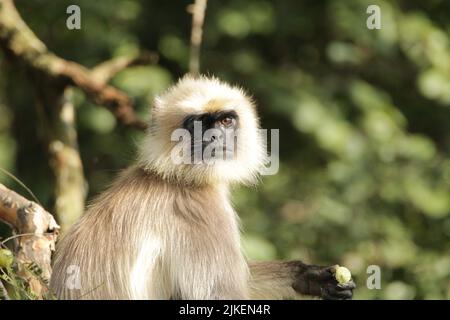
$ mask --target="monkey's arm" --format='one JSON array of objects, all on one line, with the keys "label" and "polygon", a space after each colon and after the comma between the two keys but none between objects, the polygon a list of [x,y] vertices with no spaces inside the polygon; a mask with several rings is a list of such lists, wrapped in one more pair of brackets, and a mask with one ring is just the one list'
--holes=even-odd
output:
[{"label": "monkey's arm", "polygon": [[343,285],[338,283],[334,276],[334,266],[325,267],[305,264],[300,261],[290,261],[288,262],[253,262],[249,263],[251,275],[250,286],[250,293],[251,299],[281,299],[298,298],[303,295],[314,296],[326,299],[350,299],[352,296],[352,290],[356,287],[353,281]]}]

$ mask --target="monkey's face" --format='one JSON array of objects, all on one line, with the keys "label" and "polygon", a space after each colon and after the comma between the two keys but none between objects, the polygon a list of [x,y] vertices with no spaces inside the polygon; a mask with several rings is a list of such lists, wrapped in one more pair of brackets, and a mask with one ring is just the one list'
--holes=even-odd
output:
[{"label": "monkey's face", "polygon": [[177,131],[180,133],[180,152],[174,149],[173,160],[177,161],[176,157],[184,163],[213,165],[217,162],[237,159],[237,148],[239,129],[239,116],[235,110],[221,110],[187,115],[183,121],[181,130]]},{"label": "monkey's face", "polygon": [[258,121],[254,105],[248,97],[240,89],[232,87],[215,79],[202,78],[196,79],[185,77],[161,96],[156,99],[152,114],[152,119],[149,131],[141,150],[141,164],[165,178],[179,182],[194,184],[206,184],[218,182],[253,182],[257,176],[264,160],[264,150],[259,130]]}]

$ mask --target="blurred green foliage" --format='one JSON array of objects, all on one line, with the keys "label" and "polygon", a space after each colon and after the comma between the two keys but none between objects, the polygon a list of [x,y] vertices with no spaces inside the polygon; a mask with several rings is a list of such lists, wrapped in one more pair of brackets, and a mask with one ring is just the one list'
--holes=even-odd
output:
[{"label": "blurred green foliage", "polygon": [[[341,264],[351,269],[358,285],[355,298],[408,299],[450,299],[450,2],[445,0],[420,1],[338,0],[312,1],[210,0],[207,7],[202,54],[202,70],[248,89],[258,102],[263,128],[280,128],[281,169],[277,175],[264,177],[257,188],[235,188],[233,198],[243,220],[245,248],[249,257],[255,259],[299,259],[318,264]],[[121,73],[111,82],[126,91],[135,99],[138,112],[145,118],[153,97],[187,71],[189,55],[190,17],[186,12],[187,1],[102,0],[88,1],[17,0],[16,4],[27,22],[49,48],[61,56],[91,67],[109,58],[143,49],[158,51],[161,56],[159,66],[135,67]],[[46,205],[51,203],[51,182],[45,150],[41,141],[33,101],[33,89],[26,76],[3,62],[0,78],[0,165],[22,179]],[[136,145],[143,133],[120,127],[107,111],[88,102],[80,92],[75,91],[80,147],[91,197],[106,187],[116,173],[133,161]],[[69,31],[65,26],[67,5],[77,3],[82,9],[82,30]],[[382,290],[366,289],[366,267],[372,264],[380,265],[382,272]],[[368,30],[366,9],[371,3],[381,7],[382,30]],[[5,176],[1,176],[1,181],[16,189],[21,189]]]}]

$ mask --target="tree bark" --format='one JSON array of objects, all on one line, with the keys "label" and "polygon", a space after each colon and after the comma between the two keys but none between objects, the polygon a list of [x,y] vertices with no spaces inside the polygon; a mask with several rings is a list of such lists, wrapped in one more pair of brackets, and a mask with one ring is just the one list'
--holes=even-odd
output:
[{"label": "tree bark", "polygon": [[188,10],[192,15],[191,43],[190,51],[189,72],[191,74],[194,76],[198,76],[200,72],[200,51],[202,39],[203,31],[203,26],[206,8],[207,4],[207,0],[195,0],[195,3],[189,6]]},{"label": "tree bark", "polygon": [[75,109],[71,98],[72,90],[70,87],[62,87],[49,84],[47,79],[39,77],[39,80],[35,81],[36,95],[36,105],[43,133],[49,156],[49,165],[53,172],[54,184],[54,193],[55,201],[53,210],[61,227],[61,232],[66,232],[74,222],[80,218],[84,211],[86,194],[87,194],[86,185],[81,158],[78,150],[77,133],[75,122]]},{"label": "tree bark", "polygon": [[41,297],[47,292],[48,288],[42,285],[41,281],[28,271],[24,266],[34,263],[38,265],[42,271],[42,277],[49,280],[51,276],[51,254],[55,248],[55,244],[59,231],[59,227],[52,215],[35,202],[30,201],[0,184],[0,219],[13,227],[17,234],[15,245],[15,255],[21,267],[19,270],[20,275],[27,280],[34,293]]}]

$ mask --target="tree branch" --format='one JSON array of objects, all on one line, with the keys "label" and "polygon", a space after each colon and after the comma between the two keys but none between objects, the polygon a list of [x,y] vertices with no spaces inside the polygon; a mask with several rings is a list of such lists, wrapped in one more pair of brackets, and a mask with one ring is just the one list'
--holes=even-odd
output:
[{"label": "tree branch", "polygon": [[159,57],[156,53],[150,52],[141,52],[143,53],[126,56],[118,57],[104,62],[92,69],[91,73],[93,77],[97,82],[105,84],[118,73],[127,68],[133,66],[155,64],[159,61]]},{"label": "tree branch", "polygon": [[121,91],[111,86],[105,84],[100,81],[96,81],[89,71],[80,65],[73,62],[66,61],[59,74],[60,76],[64,77],[73,85],[83,90],[87,97],[95,103],[106,107],[113,113],[119,122],[126,126],[133,127],[140,130],[144,130],[147,128],[147,124],[139,119],[134,111],[130,97]]},{"label": "tree branch", "polygon": [[[0,184],[0,219],[12,226],[17,232],[21,236],[17,237],[16,254],[17,259],[24,265],[35,263],[42,269],[42,276],[49,280],[51,275],[51,253],[55,248],[55,244],[59,231],[59,227],[52,215],[36,203],[28,200],[20,195]],[[29,272],[22,270],[22,276],[28,280],[34,293],[41,297],[46,292],[47,288],[43,287],[40,281],[32,276]]]},{"label": "tree branch", "polygon": [[[104,75],[102,79],[96,80],[91,71],[76,63],[62,59],[48,50],[44,43],[40,41],[30,28],[25,23],[18,12],[12,0],[1,0],[0,4],[0,45],[6,53],[19,61],[27,67],[40,72],[65,84],[73,85],[78,87],[95,103],[107,107],[122,124],[142,130],[146,128],[147,124],[139,119],[134,111],[130,97],[123,92],[111,86],[107,85],[103,80],[109,77]],[[121,65],[127,65],[127,60],[118,64]]]},{"label": "tree branch", "polygon": [[197,76],[200,72],[200,50],[202,39],[204,18],[207,4],[207,0],[195,0],[195,3],[188,6],[188,10],[192,15],[191,43],[190,52],[189,71],[192,75]]}]

